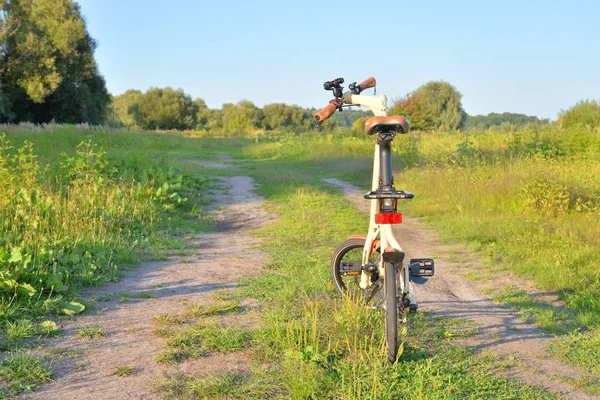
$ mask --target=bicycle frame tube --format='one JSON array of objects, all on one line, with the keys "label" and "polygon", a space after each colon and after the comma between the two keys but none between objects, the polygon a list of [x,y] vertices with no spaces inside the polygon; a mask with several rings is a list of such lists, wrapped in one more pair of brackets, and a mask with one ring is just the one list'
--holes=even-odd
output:
[{"label": "bicycle frame tube", "polygon": [[[379,212],[381,200],[371,200],[369,227],[364,249],[362,262],[363,266],[369,263],[369,259],[371,255],[373,242],[380,235],[380,248],[382,252],[390,247],[402,252],[402,248],[395,237],[392,230],[392,225],[388,224],[379,225],[375,221],[375,215]],[[356,95],[344,96],[344,101],[350,104],[363,106],[369,108],[375,116],[387,116],[387,100],[385,95],[374,96]],[[416,293],[410,280],[410,272],[407,258],[405,257],[402,264],[402,272],[399,277],[400,281],[398,287],[402,288],[403,294],[410,296],[411,303],[416,303]],[[380,145],[376,144],[374,154],[372,183],[371,190],[375,191],[379,188],[381,172],[381,149]],[[360,287],[365,289],[371,285],[369,274],[363,271],[361,275]],[[384,277],[384,267],[382,258],[379,267],[379,276]],[[391,176],[391,167],[390,171],[384,171]],[[391,161],[386,160],[391,165]]]},{"label": "bicycle frame tube", "polygon": [[343,102],[354,105],[359,105],[368,108],[372,111],[375,116],[387,116],[387,99],[385,95],[374,96],[360,95],[353,95],[348,92],[344,94]]}]

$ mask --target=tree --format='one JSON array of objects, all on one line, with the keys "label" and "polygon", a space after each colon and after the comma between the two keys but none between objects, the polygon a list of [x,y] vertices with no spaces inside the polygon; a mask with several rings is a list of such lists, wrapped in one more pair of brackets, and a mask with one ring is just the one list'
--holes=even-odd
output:
[{"label": "tree", "polygon": [[332,118],[338,126],[345,127],[353,127],[355,121],[364,117],[372,117],[372,112],[356,109],[351,109],[347,108],[340,112],[338,111],[333,114]]},{"label": "tree", "polygon": [[134,127],[136,123],[136,119],[134,113],[137,108],[137,106],[142,95],[142,91],[130,89],[124,93],[117,96],[113,97],[109,107],[109,119],[122,126],[129,127]]},{"label": "tree", "polygon": [[434,116],[432,107],[429,106],[424,98],[418,95],[414,94],[401,99],[397,100],[390,111],[390,115],[403,115],[409,119],[411,129],[428,131],[433,130],[439,127],[439,122],[436,121]]},{"label": "tree", "polygon": [[505,112],[501,114],[497,113],[490,113],[487,115],[477,115],[473,116],[467,115],[464,124],[464,129],[473,129],[486,130],[495,126],[521,126],[535,124],[543,124],[549,122],[546,120],[542,120],[534,116],[528,116],[524,114],[512,113]]},{"label": "tree", "polygon": [[440,81],[433,81],[427,83],[402,99],[395,102],[389,113],[405,115],[410,121],[413,129],[434,130],[455,130],[461,127],[464,121],[466,114],[462,108],[461,100],[462,96],[453,86],[446,82]]},{"label": "tree", "polygon": [[109,97],[104,80],[99,73],[93,56],[96,46],[95,41],[89,36],[78,5],[71,0],[0,0],[0,88],[5,97],[10,99],[12,113],[0,112],[0,118],[5,121],[18,120],[27,120],[35,122],[46,122],[54,119],[60,122],[83,122],[100,123],[104,119]]},{"label": "tree", "polygon": [[600,127],[600,104],[594,100],[591,101],[587,100],[578,103],[566,111],[562,111],[559,115],[559,119],[561,127],[566,128],[573,126],[580,125],[592,129]]},{"label": "tree", "polygon": [[182,89],[175,90],[169,87],[165,88],[151,88],[145,93],[139,97],[137,104],[132,105],[128,111],[129,113],[133,114],[137,125],[144,129],[194,129],[196,125],[197,109],[189,95],[186,95]]},{"label": "tree", "polygon": [[252,133],[262,126],[263,112],[251,102],[247,100],[243,100],[234,105],[230,103],[224,104],[222,108],[221,114],[223,129],[226,133]]},{"label": "tree", "polygon": [[290,130],[305,129],[309,127],[313,118],[309,110],[304,109],[296,105],[289,105],[282,103],[266,104],[263,109],[263,113],[264,117],[263,122],[265,129],[270,130],[277,130],[286,129]]}]

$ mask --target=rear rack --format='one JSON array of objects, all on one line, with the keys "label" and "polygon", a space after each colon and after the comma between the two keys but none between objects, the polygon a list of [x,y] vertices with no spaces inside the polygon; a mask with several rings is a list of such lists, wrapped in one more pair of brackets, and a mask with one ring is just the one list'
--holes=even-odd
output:
[{"label": "rear rack", "polygon": [[403,190],[397,191],[396,190],[390,191],[386,191],[379,190],[375,191],[371,191],[365,194],[364,198],[369,200],[382,199],[410,199],[414,198],[414,194]]}]

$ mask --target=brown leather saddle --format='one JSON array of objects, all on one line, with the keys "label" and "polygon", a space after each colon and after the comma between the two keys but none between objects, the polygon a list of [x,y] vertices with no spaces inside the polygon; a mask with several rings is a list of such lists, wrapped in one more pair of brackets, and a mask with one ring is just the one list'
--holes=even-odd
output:
[{"label": "brown leather saddle", "polygon": [[367,120],[365,124],[365,131],[367,135],[370,135],[382,133],[388,133],[393,132],[403,134],[408,133],[409,127],[409,123],[408,119],[402,116],[398,115],[397,116],[385,117],[378,116],[372,117]]}]

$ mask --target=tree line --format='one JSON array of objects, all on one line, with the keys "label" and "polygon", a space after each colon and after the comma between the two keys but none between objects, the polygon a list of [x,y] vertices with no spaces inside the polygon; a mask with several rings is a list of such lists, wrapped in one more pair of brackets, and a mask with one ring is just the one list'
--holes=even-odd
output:
[{"label": "tree line", "polygon": [[[138,90],[130,90],[112,98],[93,58],[97,43],[89,34],[79,6],[74,0],[0,0],[0,124],[26,121],[37,123],[49,122],[102,124],[107,123],[117,126],[150,130],[196,130],[220,133],[250,133],[263,130],[282,130],[301,131],[313,128],[313,115],[316,110],[280,103],[267,104],[261,109],[248,100],[223,104],[222,109],[210,109],[202,99],[193,99],[181,89],[163,88],[151,88],[144,93]],[[522,114],[509,113],[468,116],[461,105],[462,94],[448,82],[434,81],[423,85],[391,105],[389,115],[400,114],[408,117],[413,130],[430,130],[451,131],[461,129],[489,129],[495,127],[538,124],[549,122]],[[586,101],[561,114],[563,125],[575,120],[587,125],[596,124],[598,103]],[[336,126],[350,127],[359,131],[369,114],[366,110],[336,112],[333,117],[324,124],[323,129],[332,129]]]},{"label": "tree line", "polygon": [[[282,130],[301,131],[311,129],[314,125],[313,115],[317,110],[281,103],[272,103],[260,108],[250,101],[244,100],[234,104],[230,103],[223,104],[221,109],[210,109],[201,98],[193,99],[181,89],[165,88],[150,88],[144,93],[138,90],[129,90],[122,94],[114,97],[110,105],[108,114],[111,124],[128,128],[152,130],[156,129],[167,130],[189,130],[208,131],[214,133],[238,133],[247,134],[262,130]],[[336,124],[333,119],[325,125],[323,129],[332,129]],[[349,127],[353,121],[350,117],[350,122],[342,121]]]},{"label": "tree line", "polygon": [[0,122],[15,122],[28,121],[38,123],[53,121],[70,123],[87,122],[93,124],[99,124],[105,121],[107,106],[110,100],[104,79],[99,72],[94,59],[95,41],[89,34],[78,4],[71,0],[0,0]]}]

